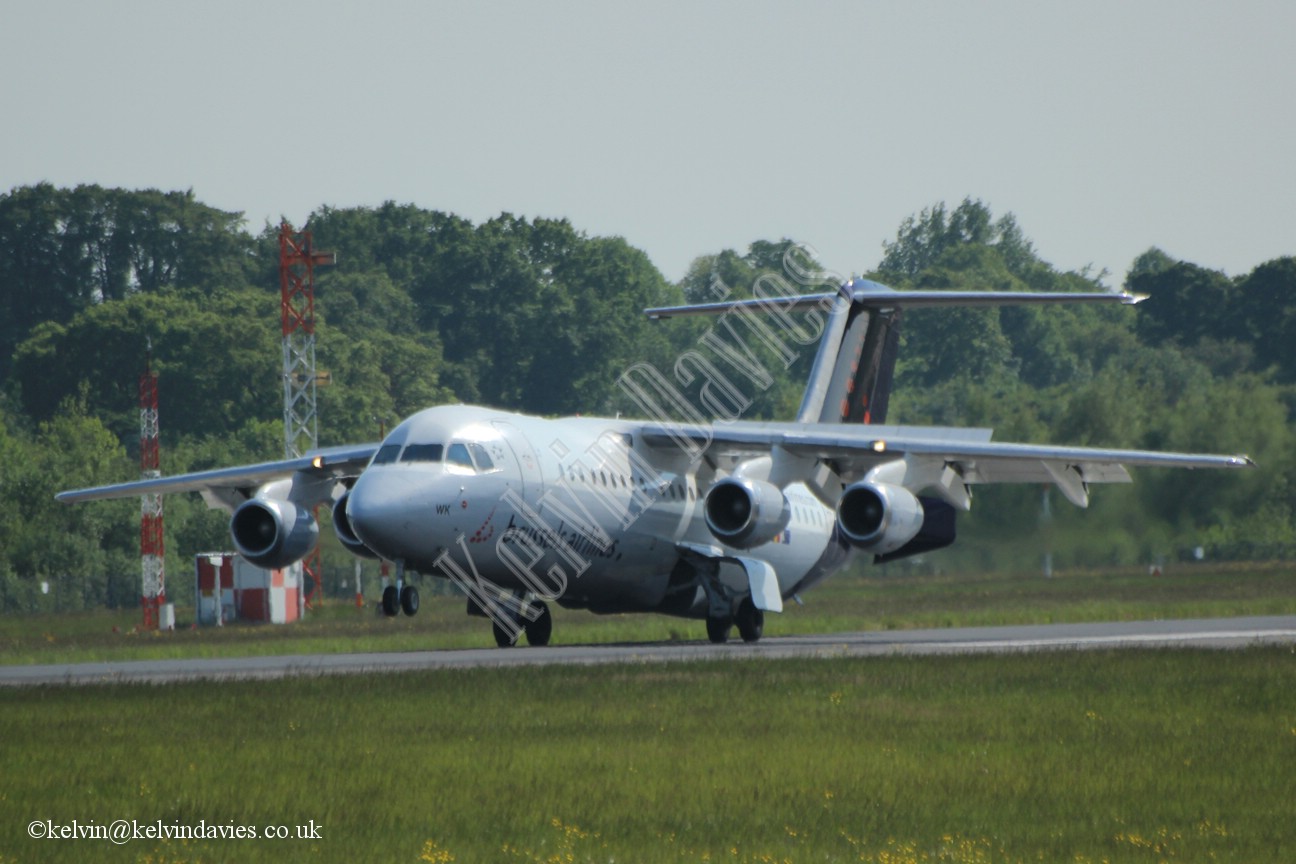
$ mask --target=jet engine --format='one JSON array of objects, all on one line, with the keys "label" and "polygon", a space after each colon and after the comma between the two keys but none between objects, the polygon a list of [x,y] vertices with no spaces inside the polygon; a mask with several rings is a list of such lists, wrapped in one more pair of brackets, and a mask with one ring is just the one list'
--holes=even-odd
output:
[{"label": "jet engine", "polygon": [[335,534],[344,547],[353,554],[359,557],[372,558],[380,557],[361,541],[350,524],[347,512],[347,505],[350,493],[346,492],[334,504],[332,510],[332,521]]},{"label": "jet engine", "polygon": [[785,529],[791,517],[791,508],[781,489],[768,482],[746,478],[730,477],[715,483],[708,492],[704,502],[704,518],[713,535],[722,542],[740,549],[752,548],[768,542]]},{"label": "jet engine", "polygon": [[299,504],[274,498],[254,498],[245,502],[236,509],[230,523],[231,536],[239,553],[252,564],[267,569],[276,569],[288,566],[304,558],[316,544],[318,537],[318,525],[312,514]]},{"label": "jet engine", "polygon": [[918,535],[924,523],[924,507],[917,497],[903,487],[880,483],[861,481],[847,487],[843,492],[837,507],[837,523],[842,534],[852,546],[877,555],[884,555],[902,548]]}]

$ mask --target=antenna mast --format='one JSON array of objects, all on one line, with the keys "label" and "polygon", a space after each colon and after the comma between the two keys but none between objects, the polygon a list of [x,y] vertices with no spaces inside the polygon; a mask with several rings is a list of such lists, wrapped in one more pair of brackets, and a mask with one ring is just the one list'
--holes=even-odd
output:
[{"label": "antenna mast", "polygon": [[[318,446],[317,385],[321,378],[316,369],[315,309],[314,304],[314,270],[316,266],[335,264],[336,256],[331,252],[315,252],[310,230],[295,232],[290,224],[284,220],[279,234],[283,365],[285,458],[298,458]],[[302,563],[313,584],[305,602],[309,606],[321,586],[318,546]]]},{"label": "antenna mast", "polygon": [[335,264],[335,253],[314,251],[311,231],[294,232],[290,223],[282,222],[280,234],[280,267],[283,358],[285,458],[295,458],[315,448],[318,443],[318,425],[316,395],[317,380],[315,346],[314,271],[316,266]]}]

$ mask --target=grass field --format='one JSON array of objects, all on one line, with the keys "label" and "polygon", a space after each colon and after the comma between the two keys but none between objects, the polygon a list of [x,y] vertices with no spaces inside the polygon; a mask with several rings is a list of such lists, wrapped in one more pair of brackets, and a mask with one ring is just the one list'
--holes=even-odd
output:
[{"label": "grass field", "polygon": [[[446,671],[395,676],[310,678],[277,682],[0,690],[0,863],[76,861],[186,862],[249,861],[535,862],[1027,862],[1290,861],[1296,854],[1296,653],[1286,647],[1230,651],[1060,652],[1028,655],[814,660]],[[150,826],[309,826],[316,839],[173,840],[29,839],[30,822],[107,826],[119,818]]]},{"label": "grass field", "polygon": [[[913,575],[900,568],[868,570],[869,576],[840,576],[806,594],[804,608],[789,603],[785,614],[767,616],[767,635],[1005,624],[1296,614],[1296,566],[1279,564],[1227,567],[1179,565],[1158,576],[1141,569],[1064,573],[1047,580],[1037,574]],[[0,617],[0,657],[7,663],[42,663],[177,657],[406,650],[493,645],[486,621],[465,616],[461,597],[435,596],[425,589],[423,607],[417,617],[388,619],[337,601],[308,614],[306,621],[289,626],[243,625],[190,630],[191,610],[180,609],[180,629],[170,633],[137,633],[138,610]],[[601,616],[555,608],[554,644],[705,639],[703,623],[652,615]]]},{"label": "grass field", "polygon": [[[560,862],[1035,862],[1296,861],[1296,651],[1287,647],[1225,651],[1062,652],[993,656],[763,661],[742,660],[687,664],[475,670],[253,682],[0,689],[0,864],[93,860],[170,864],[231,861]],[[874,575],[834,580],[767,624],[767,633],[1296,613],[1296,576],[1284,566],[1230,569],[1185,566],[1158,577],[1142,571],[1009,576]],[[0,618],[0,649],[6,662],[410,649],[490,644],[484,621],[465,617],[461,599],[428,596],[418,617],[388,620],[341,605],[326,606],[301,624],[135,634],[136,612]],[[556,610],[555,642],[704,639],[702,624],[654,616],[599,616]],[[28,831],[102,834],[117,820],[132,820],[143,835],[118,846],[106,839],[31,839]],[[161,839],[162,832],[227,830],[255,828],[259,839]],[[289,838],[264,838],[268,825],[287,828]]]}]

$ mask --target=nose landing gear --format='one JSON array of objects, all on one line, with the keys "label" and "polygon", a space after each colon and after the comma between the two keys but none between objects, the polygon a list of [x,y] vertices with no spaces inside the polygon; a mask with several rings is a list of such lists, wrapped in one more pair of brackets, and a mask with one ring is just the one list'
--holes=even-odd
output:
[{"label": "nose landing gear", "polygon": [[395,585],[391,585],[384,589],[382,600],[382,611],[389,617],[396,617],[402,610],[408,616],[413,616],[417,613],[420,606],[420,596],[416,588],[411,585],[406,585],[398,589]]},{"label": "nose landing gear", "polygon": [[405,569],[403,561],[398,561],[397,566],[397,573],[396,584],[387,586],[382,593],[381,607],[384,614],[389,617],[394,617],[402,611],[408,616],[414,616],[418,612],[420,605],[420,596],[416,587],[405,583],[404,577]]}]

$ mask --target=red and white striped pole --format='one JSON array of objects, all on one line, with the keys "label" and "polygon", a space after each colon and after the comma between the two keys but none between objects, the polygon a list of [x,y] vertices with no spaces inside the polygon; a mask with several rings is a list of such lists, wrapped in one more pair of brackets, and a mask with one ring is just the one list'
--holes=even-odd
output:
[{"label": "red and white striped pole", "polygon": [[[163,536],[163,501],[160,493],[146,493],[141,500],[141,519],[140,542],[142,569],[142,630],[154,630],[158,628],[160,607],[165,601],[164,545]],[[141,429],[140,451],[141,479],[152,479],[161,477],[158,428],[158,397],[157,376],[151,369],[151,355],[139,384]]]}]

